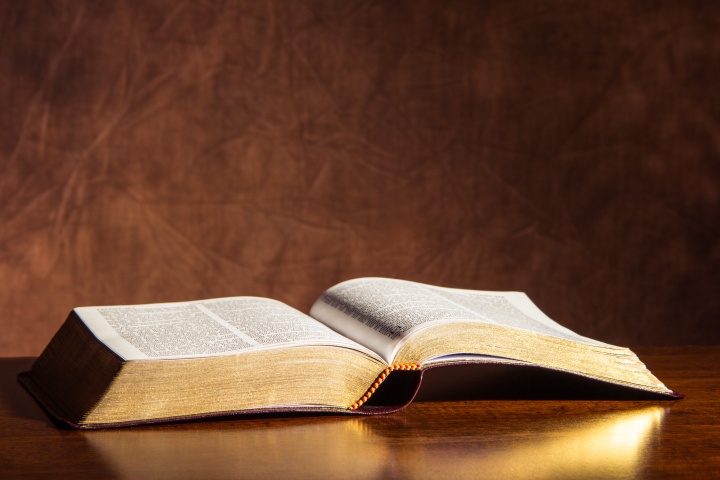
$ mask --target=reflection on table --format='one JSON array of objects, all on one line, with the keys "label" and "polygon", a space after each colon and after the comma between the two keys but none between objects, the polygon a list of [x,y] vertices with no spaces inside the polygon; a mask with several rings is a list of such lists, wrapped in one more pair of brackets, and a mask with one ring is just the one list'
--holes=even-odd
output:
[{"label": "reflection on table", "polygon": [[[493,478],[580,478],[591,472],[599,478],[632,477],[641,472],[651,451],[652,438],[661,431],[665,408],[654,406],[608,413],[540,416],[524,416],[515,419],[512,434],[505,431],[506,420],[491,422],[486,412],[481,415],[470,410],[465,416],[456,406],[454,415],[443,415],[442,428],[431,418],[420,421],[414,416],[291,418],[287,424],[261,419],[233,422],[235,429],[209,428],[209,424],[199,424],[196,430],[190,423],[171,429],[159,427],[82,432],[91,449],[95,449],[119,478],[219,477],[239,474],[250,477],[289,476],[299,472],[306,478],[372,478],[397,477],[476,478],[480,475]],[[424,409],[423,404],[409,408]]]}]

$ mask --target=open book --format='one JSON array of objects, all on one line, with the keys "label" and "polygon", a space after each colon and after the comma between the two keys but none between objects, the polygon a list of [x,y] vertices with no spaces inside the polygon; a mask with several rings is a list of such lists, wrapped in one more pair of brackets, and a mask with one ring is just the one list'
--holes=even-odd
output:
[{"label": "open book", "polygon": [[[411,402],[425,369],[440,365],[486,363],[534,365],[667,396],[676,395],[658,380],[630,350],[582,337],[547,318],[524,293],[459,290],[385,278],[366,278],[347,281],[330,288],[315,302],[308,316],[280,302],[258,297],[235,297],[188,302],[142,305],[75,308],[28,373],[20,374],[19,381],[57,418],[79,428],[95,428],[244,413],[296,411],[380,413],[398,410]],[[390,379],[401,377],[392,394],[380,392]],[[380,404],[372,400],[382,397]]]}]

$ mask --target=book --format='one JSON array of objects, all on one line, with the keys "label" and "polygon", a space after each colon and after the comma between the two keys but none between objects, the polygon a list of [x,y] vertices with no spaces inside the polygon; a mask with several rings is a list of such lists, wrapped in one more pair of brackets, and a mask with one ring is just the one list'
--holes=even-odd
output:
[{"label": "book", "polygon": [[631,350],[583,337],[549,319],[524,293],[462,290],[387,278],[361,278],[339,283],[323,293],[307,315],[277,300],[255,297],[230,297],[187,302],[75,308],[28,372],[20,374],[18,380],[54,417],[76,428],[99,428],[239,414],[281,412],[390,413],[410,404],[421,383],[423,372],[439,366],[478,364],[531,365],[666,397],[679,397],[655,377]]}]

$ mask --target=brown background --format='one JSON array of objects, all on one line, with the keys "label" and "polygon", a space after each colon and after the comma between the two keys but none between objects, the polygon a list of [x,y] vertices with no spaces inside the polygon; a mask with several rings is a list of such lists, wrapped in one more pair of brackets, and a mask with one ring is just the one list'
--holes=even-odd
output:
[{"label": "brown background", "polygon": [[387,276],[461,288],[526,291],[550,316],[583,334],[618,344],[717,343],[720,312],[720,2],[437,1],[103,2],[17,0],[0,2],[0,355],[38,355],[73,306],[170,301],[233,295],[272,296],[305,311],[327,286],[355,276]]}]

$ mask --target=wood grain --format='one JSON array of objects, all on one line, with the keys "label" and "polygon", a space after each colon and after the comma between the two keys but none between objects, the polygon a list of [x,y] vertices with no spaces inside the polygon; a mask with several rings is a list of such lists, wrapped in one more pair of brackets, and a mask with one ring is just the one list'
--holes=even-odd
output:
[{"label": "wood grain", "polygon": [[417,402],[398,414],[373,417],[324,416],[266,416],[85,432],[64,429],[54,424],[15,380],[16,375],[30,366],[32,358],[0,358],[0,465],[3,478],[34,476],[114,478],[339,478],[558,478],[656,478],[661,477],[708,478],[720,471],[720,347],[646,347],[634,349],[657,376],[673,389],[687,394],[685,400],[481,400]]}]

